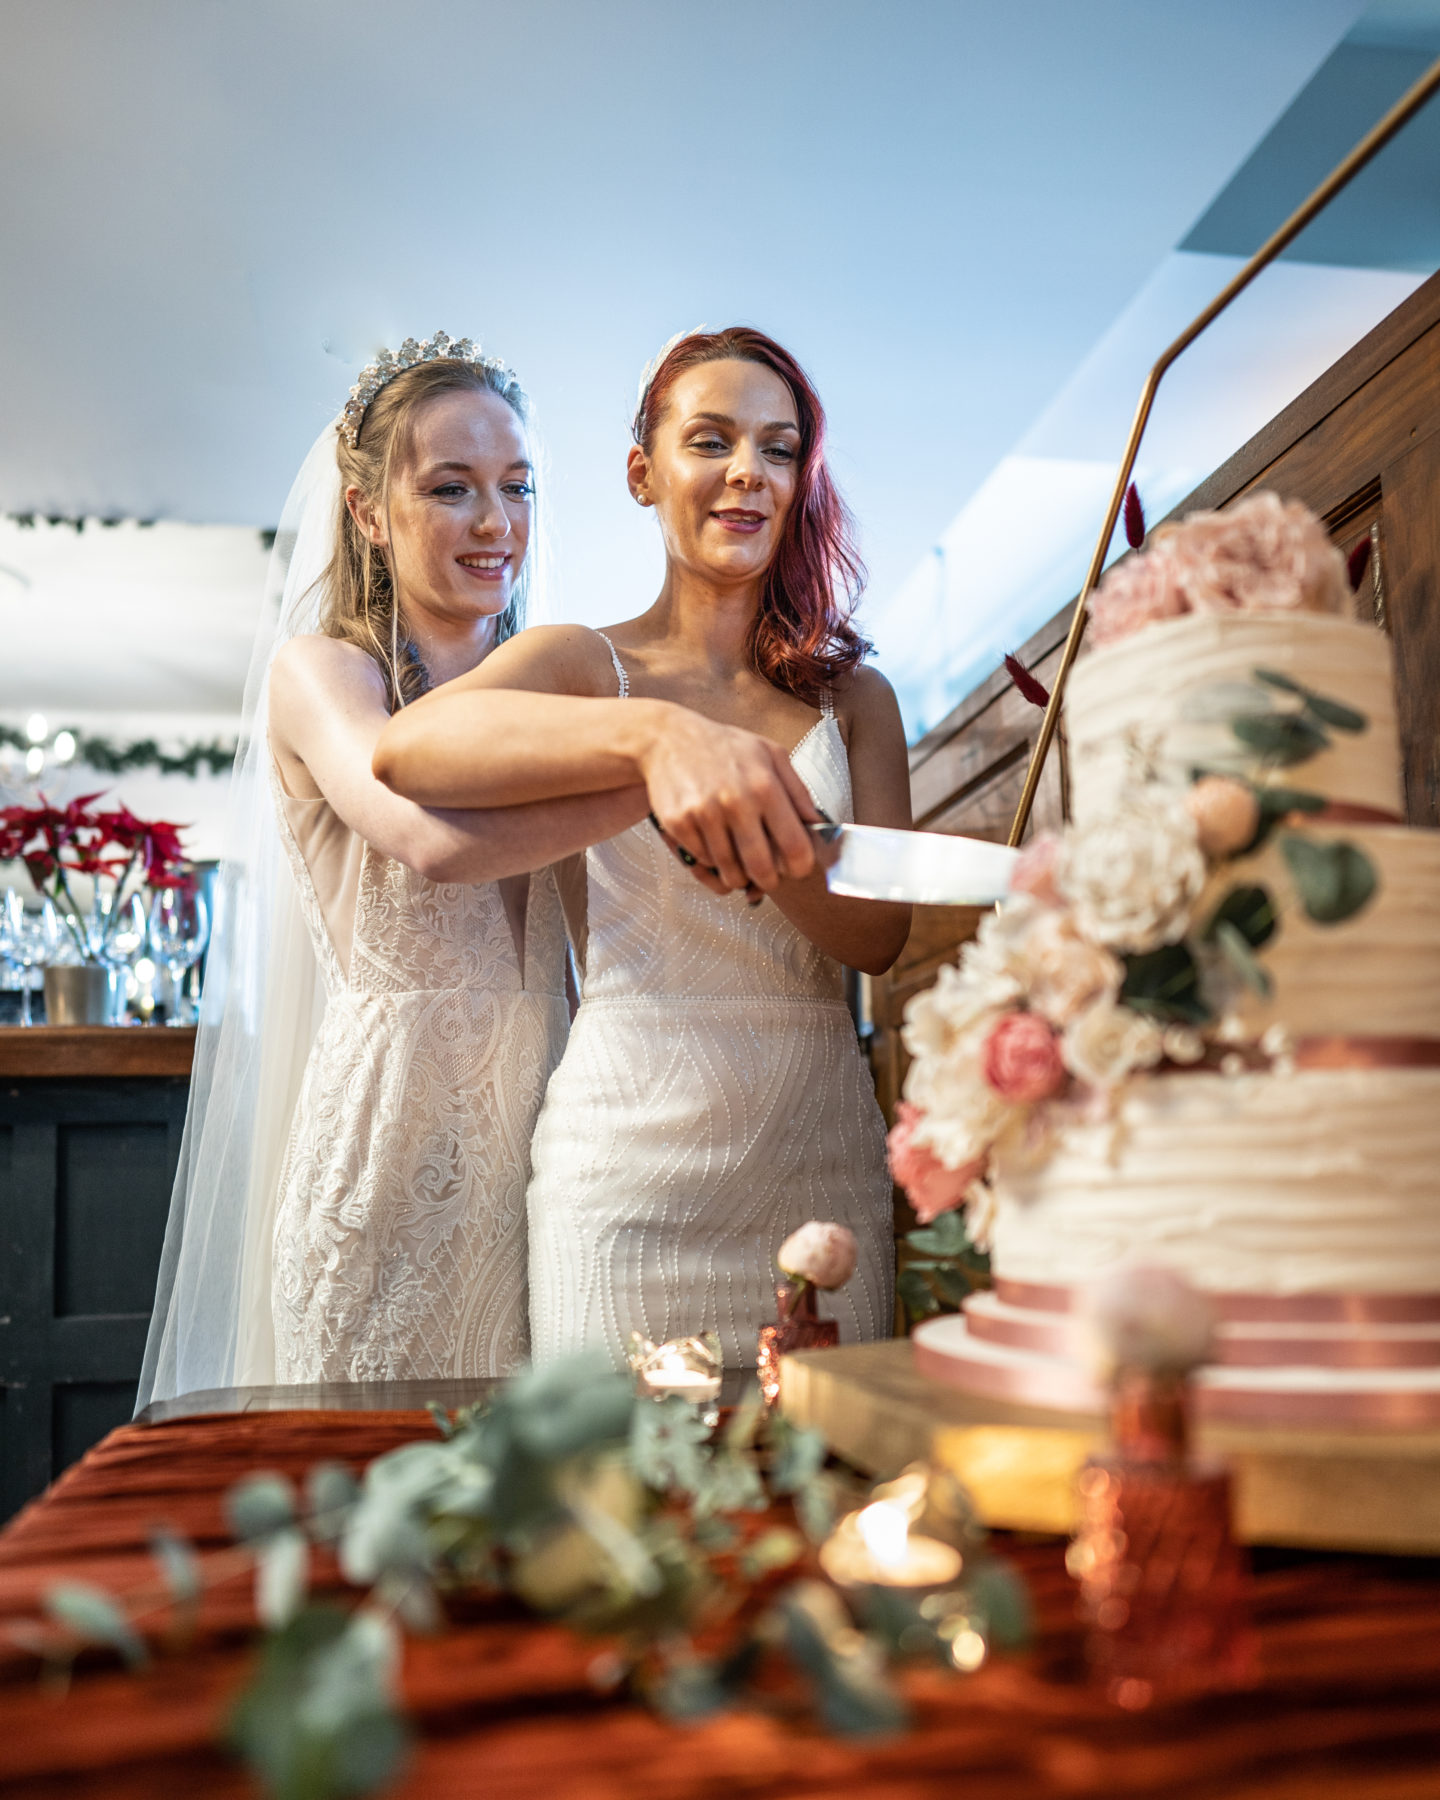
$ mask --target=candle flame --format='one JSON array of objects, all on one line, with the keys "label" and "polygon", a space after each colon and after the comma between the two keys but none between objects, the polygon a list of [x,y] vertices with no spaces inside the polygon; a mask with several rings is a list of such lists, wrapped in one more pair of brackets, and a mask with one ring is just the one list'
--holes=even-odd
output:
[{"label": "candle flame", "polygon": [[861,1510],[856,1517],[856,1527],[868,1553],[878,1568],[899,1569],[906,1560],[910,1523],[908,1508],[891,1501],[878,1501]]}]

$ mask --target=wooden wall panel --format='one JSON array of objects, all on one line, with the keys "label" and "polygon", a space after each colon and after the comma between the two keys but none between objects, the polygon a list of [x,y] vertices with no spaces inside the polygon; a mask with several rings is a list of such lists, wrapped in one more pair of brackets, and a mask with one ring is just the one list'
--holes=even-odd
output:
[{"label": "wooden wall panel", "polygon": [[1383,605],[1396,650],[1398,714],[1408,821],[1413,825],[1440,826],[1440,435],[1431,434],[1385,469]]}]

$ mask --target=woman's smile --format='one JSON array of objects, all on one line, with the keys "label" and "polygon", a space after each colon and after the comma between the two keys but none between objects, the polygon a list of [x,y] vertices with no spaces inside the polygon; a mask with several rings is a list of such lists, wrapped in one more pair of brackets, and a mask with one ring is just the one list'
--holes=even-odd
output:
[{"label": "woman's smile", "polygon": [[724,529],[743,534],[752,534],[761,530],[767,521],[767,515],[757,511],[742,509],[716,509],[710,515]]},{"label": "woman's smile", "polygon": [[513,559],[510,552],[491,553],[486,552],[476,552],[461,555],[455,559],[470,577],[487,582],[504,582]]}]

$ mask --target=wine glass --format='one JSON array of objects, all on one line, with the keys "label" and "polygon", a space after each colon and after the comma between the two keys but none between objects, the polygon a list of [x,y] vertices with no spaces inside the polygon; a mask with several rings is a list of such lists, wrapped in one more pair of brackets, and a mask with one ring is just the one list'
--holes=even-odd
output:
[{"label": "wine glass", "polygon": [[181,998],[182,984],[186,975],[202,955],[208,941],[209,919],[204,899],[197,889],[170,887],[159,890],[153,898],[149,919],[149,935],[154,952],[171,977],[175,998],[168,1024],[189,1023],[188,1008]]},{"label": "wine glass", "polygon": [[132,894],[113,916],[107,916],[101,951],[101,959],[116,969],[128,966],[145,943],[148,933],[148,919],[139,894]]},{"label": "wine glass", "polygon": [[4,896],[5,940],[9,947],[8,957],[21,971],[20,1024],[25,1027],[33,1026],[32,998],[30,976],[32,970],[49,959],[58,935],[58,923],[52,902],[46,897],[37,911],[27,911],[23,894],[7,887]]},{"label": "wine glass", "polygon": [[[11,890],[7,889],[0,901],[0,967],[18,969],[18,935],[12,919],[10,904]],[[20,1001],[23,1023],[28,995],[28,988]]]}]

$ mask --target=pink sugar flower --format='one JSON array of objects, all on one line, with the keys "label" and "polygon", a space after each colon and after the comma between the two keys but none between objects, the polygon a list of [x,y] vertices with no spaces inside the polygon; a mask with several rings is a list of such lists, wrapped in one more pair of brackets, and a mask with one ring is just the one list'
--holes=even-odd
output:
[{"label": "pink sugar flower", "polygon": [[1110,569],[1091,600],[1087,633],[1092,646],[1099,647],[1121,640],[1157,620],[1178,617],[1188,609],[1179,586],[1171,577],[1168,561],[1158,549],[1128,557]]},{"label": "pink sugar flower", "polygon": [[887,1139],[890,1170],[894,1179],[905,1191],[918,1218],[925,1224],[963,1204],[970,1189],[983,1173],[988,1159],[980,1156],[955,1170],[949,1169],[929,1147],[914,1142],[914,1133],[924,1114],[910,1102],[900,1101],[896,1109],[896,1122]]},{"label": "pink sugar flower", "polygon": [[1046,906],[1059,907],[1063,902],[1055,882],[1055,869],[1060,840],[1055,833],[1044,832],[1037,835],[1021,849],[1012,872],[1010,892],[1028,895]]},{"label": "pink sugar flower", "polygon": [[986,1081],[998,1096],[1014,1105],[1026,1105],[1046,1099],[1057,1092],[1067,1078],[1057,1035],[1047,1022],[1034,1013],[1009,1013],[1001,1016],[991,1029],[981,1052],[981,1067]]},{"label": "pink sugar flower", "polygon": [[1267,490],[1222,511],[1193,513],[1158,543],[1154,553],[1166,560],[1168,575],[1182,593],[1185,610],[1200,613],[1239,611],[1300,611],[1342,613],[1349,609],[1350,591],[1344,561],[1318,519],[1300,502],[1286,502]]}]

